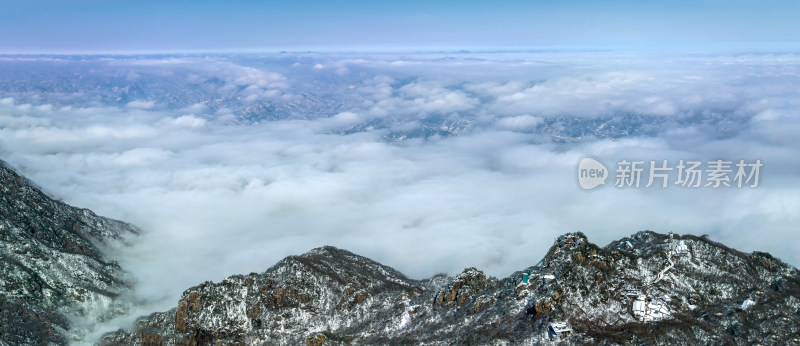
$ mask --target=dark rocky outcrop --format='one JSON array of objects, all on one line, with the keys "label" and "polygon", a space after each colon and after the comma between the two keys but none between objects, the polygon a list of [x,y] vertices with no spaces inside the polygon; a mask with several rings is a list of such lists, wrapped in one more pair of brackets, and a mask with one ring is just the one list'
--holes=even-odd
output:
[{"label": "dark rocky outcrop", "polygon": [[104,256],[104,248],[121,241],[123,236],[136,234],[137,230],[129,224],[101,217],[88,210],[73,207],[49,197],[29,181],[0,160],[0,298],[2,302],[0,321],[21,321],[16,324],[0,323],[0,339],[13,344],[64,343],[81,335],[82,331],[71,328],[65,315],[102,320],[117,315],[126,309],[126,303],[116,298],[128,288],[123,271],[118,264]]}]

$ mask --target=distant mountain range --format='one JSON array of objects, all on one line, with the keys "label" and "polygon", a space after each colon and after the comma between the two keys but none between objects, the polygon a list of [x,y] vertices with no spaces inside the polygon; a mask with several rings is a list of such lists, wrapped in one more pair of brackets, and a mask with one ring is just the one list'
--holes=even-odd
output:
[{"label": "distant mountain range", "polygon": [[[105,345],[195,345],[274,344],[297,345],[382,344],[536,344],[554,342],[582,344],[800,344],[800,272],[765,252],[743,253],[702,237],[642,231],[600,248],[580,233],[562,234],[539,262],[503,278],[490,277],[472,267],[453,277],[440,275],[424,280],[414,280],[393,269],[347,251],[331,247],[316,248],[303,255],[287,257],[264,272],[232,276],[218,283],[207,282],[186,290],[175,308],[140,318],[130,329],[107,334],[97,343]],[[132,303],[123,298],[130,285],[123,269],[107,256],[139,232],[133,225],[97,216],[89,210],[72,207],[48,197],[3,163],[0,170],[0,345],[63,344],[84,340],[88,331],[76,319],[100,321],[129,312]]]},{"label": "distant mountain range", "polygon": [[[153,55],[143,56],[11,56],[0,60],[0,91],[20,104],[49,105],[58,108],[124,107],[141,101],[153,106],[150,110],[167,109],[185,114],[195,112],[204,118],[215,119],[221,114],[234,114],[230,122],[238,124],[255,124],[279,120],[316,120],[330,118],[341,112],[367,113],[364,96],[353,90],[360,88],[375,92],[371,79],[359,74],[322,77],[316,73],[302,72],[292,64],[301,62],[309,66],[318,63],[313,57],[297,55],[264,57],[246,55],[218,56]],[[696,128],[717,138],[730,138],[748,126],[749,117],[743,117],[731,109],[712,109],[702,112],[684,114],[678,117],[617,111],[603,116],[589,116],[574,112],[541,118],[537,124],[508,130],[540,135],[542,139],[562,143],[583,142],[606,138],[616,139],[634,136],[652,137],[677,128]],[[389,142],[400,142],[415,138],[458,136],[494,124],[487,122],[486,111],[477,108],[458,112],[432,110],[411,116],[390,114],[367,117],[331,130],[336,133],[347,134],[384,129],[383,138]],[[410,86],[421,77],[399,74],[393,78],[391,95],[406,86]],[[292,97],[253,97],[253,88],[266,92],[287,93]],[[446,90],[463,93],[477,100],[483,96],[458,86],[451,86]],[[267,71],[281,73],[292,81],[273,80]],[[388,70],[369,70],[367,76],[398,73]],[[253,76],[258,76],[258,83],[248,84]],[[193,106],[202,106],[202,111],[191,110]]]}]

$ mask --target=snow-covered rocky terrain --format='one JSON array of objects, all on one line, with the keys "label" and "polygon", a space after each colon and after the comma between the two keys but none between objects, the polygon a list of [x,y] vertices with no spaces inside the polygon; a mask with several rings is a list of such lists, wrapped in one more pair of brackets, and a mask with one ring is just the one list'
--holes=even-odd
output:
[{"label": "snow-covered rocky terrain", "polygon": [[97,216],[89,210],[72,207],[48,197],[26,179],[13,171],[0,160],[0,344],[18,345],[55,343],[61,344],[85,338],[96,322],[103,321],[128,311],[130,305],[123,299],[117,299],[129,288],[122,268],[104,255],[104,251],[122,244],[125,237],[138,233],[136,228],[126,223]]},{"label": "snow-covered rocky terrain", "polygon": [[[566,234],[557,239],[545,257],[537,264],[499,280],[471,267],[454,277],[438,276],[422,281],[411,280],[395,270],[350,252],[332,247],[317,248],[299,256],[287,257],[261,274],[234,275],[218,283],[207,282],[185,291],[176,308],[139,319],[134,329],[105,335],[103,344],[183,344],[194,345],[217,344],[308,344],[535,344],[552,342],[618,344],[783,344],[800,342],[800,277],[798,271],[766,253],[742,253],[702,237],[670,235],[644,231],[602,247],[592,244],[582,233]],[[568,333],[548,333],[549,326],[565,321]]]}]

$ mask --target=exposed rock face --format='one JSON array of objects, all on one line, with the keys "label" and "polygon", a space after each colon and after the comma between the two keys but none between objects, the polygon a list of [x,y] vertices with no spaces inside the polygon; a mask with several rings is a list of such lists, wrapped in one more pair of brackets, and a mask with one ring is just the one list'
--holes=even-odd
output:
[{"label": "exposed rock face", "polygon": [[[602,248],[591,243],[580,233],[561,236],[538,265],[526,269],[531,281],[523,284],[521,271],[499,281],[472,267],[455,277],[438,276],[424,281],[411,280],[392,269],[346,251],[329,247],[317,248],[305,254],[284,259],[262,274],[236,275],[217,283],[208,282],[187,290],[173,310],[141,318],[132,331],[120,331],[104,336],[103,344],[163,344],[204,345],[265,344],[308,345],[422,343],[493,344],[499,343],[524,344],[548,342],[547,325],[555,321],[568,321],[574,332],[564,340],[570,343],[735,344],[800,342],[800,276],[797,270],[764,253],[745,254],[697,236],[671,237],[646,231],[622,240],[631,242],[633,249],[617,249],[618,241]],[[660,321],[640,322],[630,309],[636,296],[628,295],[632,290],[667,304],[670,314]],[[674,265],[657,283],[648,284],[667,264],[668,253]],[[687,253],[670,252],[681,239],[691,250]],[[742,304],[748,298],[754,304]]]},{"label": "exposed rock face", "polygon": [[0,301],[3,307],[0,311],[0,321],[15,321],[21,319],[23,323],[12,326],[5,323],[0,324],[0,339],[13,344],[64,343],[82,332],[71,328],[63,315],[83,317],[92,320],[104,320],[125,310],[126,304],[114,298],[127,288],[121,267],[104,257],[102,249],[110,243],[120,241],[123,235],[137,233],[136,228],[125,223],[100,217],[88,210],[72,207],[48,197],[24,178],[0,161]]},{"label": "exposed rock face", "polygon": [[24,302],[16,301],[10,301],[5,296],[0,296],[0,345],[4,342],[13,345],[44,344],[54,343],[59,344],[65,343],[65,339],[63,333],[68,326],[66,319],[59,314]]},{"label": "exposed rock face", "polygon": [[453,302],[459,307],[460,307],[474,299],[476,294],[478,294],[486,288],[487,284],[487,279],[483,272],[480,271],[475,268],[467,268],[463,273],[456,277],[452,285],[438,295],[436,299],[436,303],[445,304],[449,302]]}]

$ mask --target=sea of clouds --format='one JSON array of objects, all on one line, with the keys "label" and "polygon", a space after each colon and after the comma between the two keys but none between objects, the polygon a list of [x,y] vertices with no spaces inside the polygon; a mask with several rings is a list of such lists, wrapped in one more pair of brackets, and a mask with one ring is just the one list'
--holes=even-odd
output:
[{"label": "sea of clouds", "polygon": [[[142,313],[172,308],[183,290],[206,280],[218,281],[236,273],[262,272],[283,257],[325,245],[341,247],[396,268],[417,280],[442,272],[453,275],[472,265],[500,278],[538,262],[558,235],[579,230],[600,245],[644,229],[702,235],[744,251],[767,251],[794,265],[799,265],[800,178],[800,56],[788,54],[661,55],[596,52],[531,52],[470,54],[292,54],[238,57],[85,57],[78,61],[49,57],[6,57],[0,63],[13,66],[92,66],[91,71],[116,75],[115,84],[96,83],[99,90],[125,89],[125,81],[145,86],[169,82],[177,88],[215,84],[214,99],[181,101],[157,97],[118,101],[98,97],[85,86],[74,90],[26,89],[7,77],[0,84],[0,156],[54,196],[74,205],[138,225],[144,232],[113,256],[132,274]],[[613,175],[604,187],[586,192],[577,187],[577,162],[588,155],[613,165],[620,160],[760,160],[764,163],[758,188],[614,188]],[[590,118],[633,114],[668,120],[648,136],[635,135],[612,138],[589,136],[572,141],[557,141],[540,129],[547,120],[562,116]],[[411,133],[430,118],[469,125],[449,135],[387,137],[387,133]],[[282,118],[244,122],[239,115],[255,103],[290,111]],[[315,107],[302,108],[311,99]]]}]

